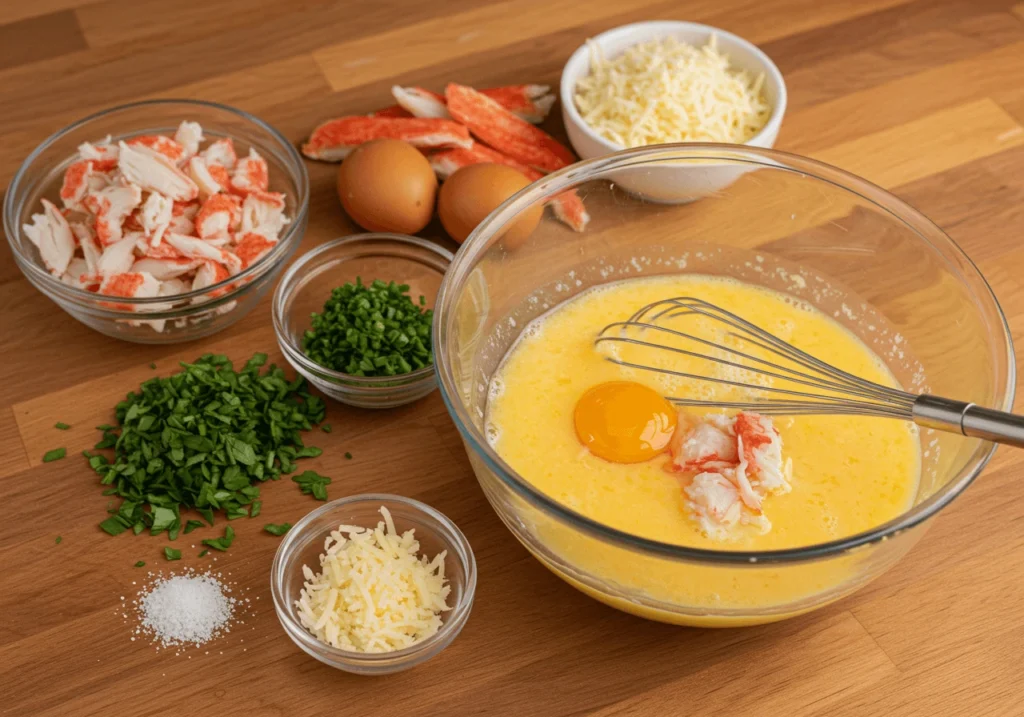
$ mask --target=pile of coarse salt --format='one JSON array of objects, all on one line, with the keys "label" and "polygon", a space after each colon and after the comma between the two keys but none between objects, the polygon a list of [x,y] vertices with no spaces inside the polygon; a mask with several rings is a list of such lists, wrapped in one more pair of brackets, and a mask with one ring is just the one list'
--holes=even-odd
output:
[{"label": "pile of coarse salt", "polygon": [[140,591],[134,603],[140,623],[134,631],[136,635],[147,635],[160,647],[200,646],[227,632],[247,600],[233,597],[231,588],[212,573],[201,573],[188,569],[180,573],[168,576],[159,575],[146,587]]}]

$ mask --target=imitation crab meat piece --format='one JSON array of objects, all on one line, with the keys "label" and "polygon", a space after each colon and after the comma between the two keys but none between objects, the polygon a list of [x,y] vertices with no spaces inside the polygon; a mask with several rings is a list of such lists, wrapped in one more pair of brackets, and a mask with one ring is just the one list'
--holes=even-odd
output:
[{"label": "imitation crab meat piece", "polygon": [[283,194],[263,191],[253,191],[244,200],[241,211],[241,234],[259,233],[271,240],[276,240],[281,230],[287,222],[284,212],[285,204],[285,198]]},{"label": "imitation crab meat piece", "polygon": [[742,516],[743,508],[735,485],[719,472],[702,472],[697,474],[683,490],[687,500],[687,506],[697,520],[702,530],[710,537],[718,539],[725,537],[727,529],[737,524]]},{"label": "imitation crab meat piece", "polygon": [[784,493],[792,490],[787,476],[791,471],[791,462],[787,461],[784,466],[782,455],[782,439],[769,417],[746,412],[736,415],[734,426],[742,466],[746,469],[756,485],[768,493]]},{"label": "imitation crab meat piece", "polygon": [[481,89],[480,93],[494,100],[503,107],[530,123],[537,124],[543,122],[546,118],[555,102],[555,95],[550,92],[550,85],[524,84]]},{"label": "imitation crab meat piece", "polygon": [[159,245],[163,235],[167,230],[173,217],[173,201],[155,192],[150,193],[138,212],[138,221],[142,229],[149,238],[151,245]]},{"label": "imitation crab meat piece", "polygon": [[174,139],[183,149],[183,153],[179,160],[179,165],[198,153],[199,147],[203,140],[203,132],[200,123],[185,120],[181,122],[175,134]]},{"label": "imitation crab meat piece", "polygon": [[[477,143],[468,149],[458,148],[440,151],[430,155],[429,160],[438,177],[443,181],[460,168],[474,164],[485,163],[493,163],[504,164],[520,171],[531,181],[536,181],[546,176],[542,172],[522,164],[514,159],[482,144]],[[552,197],[548,202],[558,220],[579,232],[583,231],[590,218],[581,199],[575,190],[568,190]]]},{"label": "imitation crab meat piece", "polygon": [[117,165],[119,151],[117,145],[112,144],[111,137],[108,135],[102,142],[94,144],[89,142],[82,143],[78,148],[79,157],[83,160],[90,160],[94,161],[94,169],[101,171],[108,171]]},{"label": "imitation crab meat piece", "polygon": [[201,206],[194,219],[195,233],[202,239],[212,239],[218,237],[226,237],[238,229],[241,221],[242,212],[240,199],[236,196],[221,193],[209,197]]},{"label": "imitation crab meat piece", "polygon": [[50,201],[42,198],[43,213],[32,215],[32,223],[23,225],[23,230],[26,236],[37,248],[44,264],[51,273],[57,276],[63,275],[74,255],[75,241],[69,223],[57,207]]},{"label": "imitation crab meat piece", "polygon": [[119,145],[119,168],[127,180],[147,191],[157,192],[175,201],[190,201],[198,196],[199,190],[196,184],[166,157],[145,147],[132,147],[121,141]]},{"label": "imitation crab meat piece", "polygon": [[377,110],[369,115],[373,117],[391,117],[408,118],[413,116],[412,114],[400,105],[396,104]]},{"label": "imitation crab meat piece", "polygon": [[106,278],[119,274],[129,272],[135,260],[134,252],[139,239],[134,235],[129,235],[108,246],[104,250],[97,263],[97,273]]},{"label": "imitation crab meat piece", "polygon": [[[534,124],[542,122],[546,117],[554,103],[555,97],[550,92],[550,87],[545,85],[513,85],[480,90],[480,94],[490,97],[501,106],[525,120]],[[395,84],[391,91],[398,105],[378,112],[375,116],[412,116],[424,118],[451,118],[444,95],[419,87],[403,87]],[[407,114],[383,114],[395,107],[403,108]]]},{"label": "imitation crab meat piece", "polygon": [[87,262],[82,258],[74,258],[70,262],[66,271],[61,277],[62,281],[71,286],[82,289],[95,290],[98,286],[102,278],[90,271]]},{"label": "imitation crab meat piece", "polygon": [[237,243],[234,249],[235,253],[242,262],[243,269],[247,268],[255,263],[270,251],[277,243],[276,238],[266,236],[260,233],[254,232],[245,234]]},{"label": "imitation crab meat piece", "polygon": [[139,186],[132,184],[115,184],[96,192],[86,195],[82,201],[83,206],[95,216],[95,229],[97,238],[102,245],[106,246],[121,240],[123,233],[123,226],[127,218],[142,201],[142,192]]},{"label": "imitation crab meat piece", "polygon": [[201,205],[197,200],[190,202],[174,202],[172,209],[172,218],[169,227],[169,231],[187,236],[195,234],[194,223],[194,219]]},{"label": "imitation crab meat piece", "polygon": [[89,160],[83,160],[74,163],[66,170],[60,192],[60,197],[64,206],[69,209],[78,210],[82,209],[81,201],[87,193],[93,189],[91,180],[96,173],[93,162]]},{"label": "imitation crab meat piece", "polygon": [[450,83],[446,89],[447,109],[455,119],[467,126],[474,135],[485,143],[499,150],[524,164],[546,171],[554,171],[575,162],[575,158],[570,151],[549,135],[506,109],[490,98],[469,87]]},{"label": "imitation crab meat piece", "polygon": [[[228,279],[231,274],[224,265],[214,261],[205,261],[200,266],[197,271],[190,290],[195,291],[202,290]],[[222,295],[225,290],[220,290],[211,294],[211,297]]]},{"label": "imitation crab meat piece", "polygon": [[171,245],[187,257],[198,260],[218,262],[225,265],[232,275],[238,273],[242,267],[242,262],[236,255],[226,250],[218,248],[199,238],[186,236],[170,233],[165,238]]},{"label": "imitation crab meat piece", "polygon": [[267,191],[269,184],[269,172],[266,160],[257,153],[255,149],[250,148],[249,154],[245,157],[238,160],[231,174],[230,191],[243,196],[253,191]]},{"label": "imitation crab meat piece", "polygon": [[466,127],[451,120],[437,119],[349,116],[327,121],[317,127],[302,148],[303,154],[309,158],[327,161],[340,161],[359,145],[375,139],[395,139],[404,141],[416,147],[425,148],[470,147],[473,142]]},{"label": "imitation crab meat piece", "polygon": [[395,84],[391,90],[396,102],[412,116],[422,118],[436,118],[451,119],[444,96],[420,87],[403,87]]},{"label": "imitation crab meat piece", "polygon": [[[128,298],[149,298],[159,296],[160,282],[153,276],[145,272],[125,272],[107,276],[100,286],[99,293],[108,296]],[[112,304],[111,307],[126,310],[134,310],[134,306],[130,304]]]},{"label": "imitation crab meat piece", "polygon": [[676,472],[692,472],[736,467],[739,462],[736,438],[727,431],[706,421],[691,422],[680,414],[680,421],[669,445],[669,450],[672,460],[667,469]]},{"label": "imitation crab meat piece", "polygon": [[[199,196],[204,199],[228,189],[229,182],[221,183],[211,172],[206,160],[200,156],[193,156],[186,165],[188,175],[195,183],[199,190]],[[227,170],[222,167],[218,167],[221,172],[221,179],[227,176]]]},{"label": "imitation crab meat piece", "polygon": [[102,248],[98,242],[93,231],[90,226],[82,222],[70,223],[71,230],[77,245],[82,249],[83,258],[87,265],[89,274],[99,274],[99,261],[103,252]]},{"label": "imitation crab meat piece", "polygon": [[215,141],[208,145],[206,149],[202,151],[201,155],[208,165],[218,165],[230,170],[234,168],[237,161],[237,156],[231,138],[223,138]]},{"label": "imitation crab meat piece", "polygon": [[200,262],[186,257],[174,258],[149,258],[145,257],[135,261],[130,268],[131,272],[145,272],[150,274],[160,281],[176,278],[193,271],[199,266]]},{"label": "imitation crab meat piece", "polygon": [[163,155],[172,162],[177,163],[182,159],[185,154],[185,148],[174,139],[161,135],[139,135],[126,141],[127,145],[135,148],[142,147],[146,147],[156,153]]}]

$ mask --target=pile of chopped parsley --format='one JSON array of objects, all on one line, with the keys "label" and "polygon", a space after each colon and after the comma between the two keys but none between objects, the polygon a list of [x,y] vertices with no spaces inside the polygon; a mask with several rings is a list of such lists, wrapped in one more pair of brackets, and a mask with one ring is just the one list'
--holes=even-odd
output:
[{"label": "pile of chopped parsley", "polygon": [[[287,380],[282,369],[272,365],[261,373],[268,356],[256,353],[237,373],[226,356],[206,354],[193,363],[181,363],[182,371],[168,377],[149,379],[116,406],[117,426],[100,426],[104,436],[95,449],[113,448],[113,461],[104,455],[85,452],[91,466],[101,477],[101,483],[111,486],[103,493],[124,499],[99,526],[113,536],[131,529],[136,535],[147,528],[153,536],[166,531],[173,541],[182,529],[181,509],[193,508],[212,526],[216,510],[223,512],[228,520],[259,514],[259,483],[295,471],[297,459],[321,455],[321,449],[304,446],[300,434],[324,419],[324,401],[308,392],[304,379]],[[235,536],[229,525],[223,538],[201,541],[216,550],[226,550]],[[185,533],[197,528],[198,521],[189,521]]]},{"label": "pile of chopped parsley", "polygon": [[420,295],[418,307],[408,295],[409,286],[376,280],[367,286],[358,277],[355,283],[348,283],[333,290],[322,311],[311,315],[311,328],[304,333],[302,350],[311,360],[324,367],[353,376],[370,377],[406,374],[433,364],[431,329],[433,311],[425,308],[425,298]]}]

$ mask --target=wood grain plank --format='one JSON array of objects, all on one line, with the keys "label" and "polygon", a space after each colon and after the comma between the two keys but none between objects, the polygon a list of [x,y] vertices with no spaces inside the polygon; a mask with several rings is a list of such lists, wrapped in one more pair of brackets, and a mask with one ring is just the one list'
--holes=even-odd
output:
[{"label": "wood grain plank", "polygon": [[935,113],[926,117],[875,133],[814,153],[815,158],[848,170],[885,187],[899,186],[947,169],[1024,144],[1024,129],[1004,110],[990,99],[983,99]]},{"label": "wood grain plank", "polygon": [[7,25],[45,15],[87,6],[99,0],[35,0],[31,2],[21,2],[13,1],[0,3],[0,25]]},{"label": "wood grain plank", "polygon": [[11,67],[26,65],[43,60],[62,56],[86,48],[86,42],[73,12],[68,10],[29,18],[9,24],[0,24],[0,70]]}]

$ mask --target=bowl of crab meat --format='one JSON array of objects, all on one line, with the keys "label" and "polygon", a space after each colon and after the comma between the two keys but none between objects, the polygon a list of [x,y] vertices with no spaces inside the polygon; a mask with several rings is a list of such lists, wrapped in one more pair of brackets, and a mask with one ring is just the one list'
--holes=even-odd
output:
[{"label": "bowl of crab meat", "polygon": [[121,106],[90,116],[51,135],[23,162],[7,190],[3,211],[4,229],[16,261],[25,277],[71,316],[103,334],[139,343],[173,343],[207,336],[235,323],[256,305],[299,244],[307,224],[308,178],[299,154],[277,130],[252,115],[226,106],[191,100],[157,100]]},{"label": "bowl of crab meat", "polygon": [[[649,619],[694,626],[741,626],[788,618],[845,598],[892,567],[921,539],[932,519],[970,485],[994,452],[993,444],[959,435],[939,433],[903,420],[866,390],[951,395],[1006,411],[1013,403],[1016,364],[1006,318],[975,264],[937,227],[894,195],[834,167],[769,149],[715,144],[679,144],[633,149],[576,164],[513,196],[475,228],[451,263],[435,302],[433,347],[439,388],[485,496],[510,531],[540,562],[569,584],[606,604]],[[613,180],[622,170],[661,165],[698,166],[709,161],[747,169],[719,193],[688,204],[653,203],[623,189]],[[552,219],[544,220],[512,251],[501,240],[506,228],[551,196],[570,191],[585,197],[592,222],[584,234],[565,233]],[[814,361],[788,365],[778,340],[844,372],[824,382]],[[746,341],[743,326],[754,326],[776,338]],[[721,323],[723,310],[748,322]],[[848,394],[841,406],[827,406],[835,394]],[[782,412],[764,402],[788,399]]]}]

